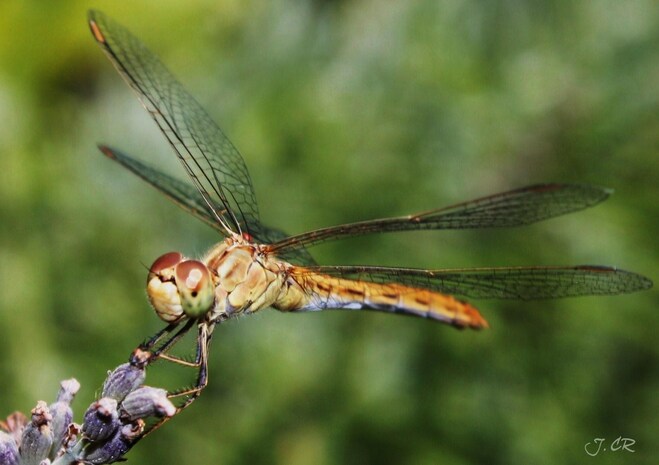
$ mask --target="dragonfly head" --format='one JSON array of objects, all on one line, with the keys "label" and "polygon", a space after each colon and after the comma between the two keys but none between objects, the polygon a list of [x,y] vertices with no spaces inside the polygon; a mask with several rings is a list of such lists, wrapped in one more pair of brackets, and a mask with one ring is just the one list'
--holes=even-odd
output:
[{"label": "dragonfly head", "polygon": [[183,255],[177,252],[171,252],[158,257],[150,268],[147,283],[147,291],[149,299],[157,314],[161,319],[169,323],[175,322],[185,318],[197,319],[202,317],[210,311],[214,304],[214,287],[211,273],[206,265],[199,261],[186,259]]}]

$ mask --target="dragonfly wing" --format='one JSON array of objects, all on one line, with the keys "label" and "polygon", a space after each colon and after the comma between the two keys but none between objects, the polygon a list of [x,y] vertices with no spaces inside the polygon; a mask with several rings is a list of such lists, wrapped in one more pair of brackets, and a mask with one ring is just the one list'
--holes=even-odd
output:
[{"label": "dragonfly wing", "polygon": [[289,237],[271,247],[272,252],[294,249],[341,238],[372,233],[415,230],[472,229],[519,226],[529,224],[593,206],[603,201],[611,194],[612,190],[596,186],[554,183],[530,186],[438,209],[407,216],[359,222],[325,228]]},{"label": "dragonfly wing", "polygon": [[135,90],[140,101],[155,121],[176,152],[187,173],[200,194],[205,208],[213,219],[234,232],[249,232],[248,218],[258,221],[259,216],[255,196],[246,166],[240,154],[202,107],[173,76],[157,57],[125,28],[99,12],[92,10],[89,14],[90,27],[95,38],[124,79]]},{"label": "dragonfly wing", "polygon": [[[177,205],[220,232],[225,234],[226,232],[210,213],[199,191],[189,184],[166,174],[127,155],[118,150],[105,146],[99,146],[100,150],[109,158],[117,162],[150,184],[164,194]],[[284,238],[288,235],[282,231],[265,226],[257,220],[246,216],[246,222],[255,240],[261,243],[267,244],[276,242]],[[312,265],[316,263],[305,248],[286,253],[282,258],[295,264],[306,265]]]},{"label": "dragonfly wing", "polygon": [[356,266],[322,266],[303,268],[294,268],[292,273],[304,276],[306,273],[325,275],[363,281],[386,284],[401,284],[416,288],[421,288],[452,295],[481,299],[508,299],[525,300],[548,299],[592,295],[615,295],[649,289],[653,284],[651,280],[639,274],[612,267],[584,265],[569,267],[514,267],[430,270],[403,268]]},{"label": "dragonfly wing", "polygon": [[438,321],[460,328],[482,329],[488,326],[487,322],[472,305],[455,297],[462,296],[477,298],[519,299],[523,300],[566,297],[584,295],[604,295],[626,293],[649,288],[653,285],[650,280],[638,274],[603,266],[492,268],[430,270],[357,266],[319,266],[303,268],[291,267],[287,270],[289,285],[281,298],[274,305],[278,310],[292,312],[325,310],[329,309],[370,310],[404,314]]}]

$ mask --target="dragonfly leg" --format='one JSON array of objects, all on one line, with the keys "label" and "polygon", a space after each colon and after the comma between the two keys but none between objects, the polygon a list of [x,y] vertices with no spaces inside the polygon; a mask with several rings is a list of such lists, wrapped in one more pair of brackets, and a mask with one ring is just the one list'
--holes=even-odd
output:
[{"label": "dragonfly leg", "polygon": [[[145,433],[142,437],[146,436],[162,426],[166,422],[181,412],[190,405],[200,396],[208,381],[207,356],[212,334],[212,328],[210,331],[207,324],[200,324],[197,342],[196,358],[194,362],[186,362],[188,366],[193,366],[198,368],[197,380],[194,387],[173,392],[168,395],[169,398],[188,396],[182,404],[178,406],[176,412],[173,416],[160,419],[156,424]],[[175,357],[161,354],[158,357],[174,361],[180,361]]]},{"label": "dragonfly leg", "polygon": [[131,365],[143,368],[150,364],[153,360],[153,356],[151,349],[164,337],[168,335],[177,328],[179,323],[172,323],[160,330],[153,336],[139,345],[138,347],[134,349],[129,358],[129,362]]},{"label": "dragonfly leg", "polygon": [[182,328],[178,331],[169,339],[157,349],[152,352],[154,358],[158,357],[162,354],[166,352],[180,339],[192,328],[196,322],[195,320],[189,319]]},{"label": "dragonfly leg", "polygon": [[184,366],[194,368],[198,367],[199,363],[195,360],[195,361],[186,360],[182,358],[172,355],[165,353],[160,353],[158,356],[159,359],[165,360]]},{"label": "dragonfly leg", "polygon": [[159,331],[153,336],[141,344],[140,347],[143,350],[151,350],[162,338],[170,333],[177,328],[180,322],[175,322],[177,323],[172,323],[167,326]]},{"label": "dragonfly leg", "polygon": [[183,327],[178,330],[175,334],[170,337],[159,347],[155,350],[152,350],[160,341],[171,334],[179,325],[179,323],[173,323],[164,328],[135,349],[130,356],[129,361],[132,365],[143,368],[154,362],[159,358],[176,359],[176,357],[170,356],[164,356],[164,353],[172,347],[180,338],[184,336],[195,323],[195,320],[188,320]]},{"label": "dragonfly leg", "polygon": [[195,362],[188,362],[190,366],[198,367],[197,379],[195,386],[168,394],[170,398],[186,396],[189,396],[182,405],[178,407],[178,413],[192,403],[201,393],[207,384],[208,378],[208,368],[207,363],[208,349],[211,341],[212,335],[207,324],[200,324],[197,342],[197,346]]}]

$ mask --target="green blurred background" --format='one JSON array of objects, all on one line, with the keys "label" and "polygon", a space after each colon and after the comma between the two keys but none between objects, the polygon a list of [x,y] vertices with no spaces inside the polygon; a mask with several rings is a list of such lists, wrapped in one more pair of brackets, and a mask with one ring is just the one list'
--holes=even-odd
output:
[{"label": "green blurred background", "polygon": [[[75,402],[78,421],[109,369],[123,362],[135,345],[162,326],[145,301],[145,265],[169,249],[197,256],[220,238],[138,179],[102,157],[94,145],[104,141],[183,176],[161,135],[89,35],[85,10],[97,7],[128,27],[155,51],[217,120],[242,153],[251,172],[264,221],[293,233],[337,223],[420,211],[532,183],[550,181],[590,183],[614,188],[617,194],[597,208],[522,229],[501,231],[404,233],[347,240],[315,248],[319,263],[400,265],[429,268],[463,266],[597,263],[616,265],[659,278],[659,10],[655,1],[331,1],[201,1],[185,2],[63,2],[7,1],[0,3],[0,274],[0,415],[29,410],[40,399],[53,400],[60,380],[74,375],[84,386]],[[212,347],[210,385],[195,405],[130,452],[131,463],[154,464],[454,464],[659,463],[659,295],[655,290],[635,295],[536,302],[476,302],[493,328],[483,332],[461,332],[427,321],[374,313],[344,312],[292,315],[268,311],[219,327]],[[583,447],[596,438],[606,438],[606,446],[620,436],[635,439],[634,453],[608,450],[591,459]]]}]

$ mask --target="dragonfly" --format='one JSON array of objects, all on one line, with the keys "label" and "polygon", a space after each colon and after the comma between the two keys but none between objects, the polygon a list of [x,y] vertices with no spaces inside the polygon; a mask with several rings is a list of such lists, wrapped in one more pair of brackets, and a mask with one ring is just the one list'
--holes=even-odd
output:
[{"label": "dragonfly", "polygon": [[[191,182],[185,182],[106,145],[98,145],[102,153],[142,178],[178,205],[219,232],[223,239],[197,261],[178,252],[168,252],[155,260],[148,271],[147,292],[151,306],[167,325],[133,352],[130,362],[144,366],[160,358],[196,368],[196,382],[191,388],[171,393],[171,397],[185,395],[181,410],[197,398],[208,383],[208,350],[215,326],[226,320],[270,308],[292,313],[334,309],[369,310],[421,317],[455,327],[478,330],[489,326],[477,308],[464,299],[548,299],[589,295],[615,295],[649,289],[653,282],[643,275],[609,266],[545,266],[448,269],[423,269],[375,266],[323,266],[316,263],[307,248],[324,242],[367,234],[404,231],[501,228],[526,225],[591,207],[607,199],[612,190],[590,185],[555,183],[537,184],[417,214],[332,226],[290,236],[261,222],[253,186],[243,157],[208,114],[151,51],[124,27],[96,10],[89,12],[89,25],[93,36],[165,136]],[[178,340],[195,326],[197,331],[195,360],[186,360],[169,353]]]}]

